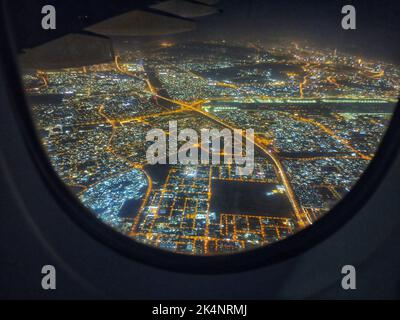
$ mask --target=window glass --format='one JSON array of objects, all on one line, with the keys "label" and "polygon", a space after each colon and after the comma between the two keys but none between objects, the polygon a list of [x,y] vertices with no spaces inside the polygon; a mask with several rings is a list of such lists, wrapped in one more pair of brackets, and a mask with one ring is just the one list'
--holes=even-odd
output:
[{"label": "window glass", "polygon": [[[33,32],[19,47],[19,60],[27,98],[40,140],[56,173],[93,215],[115,230],[140,243],[181,254],[198,255],[228,254],[265,246],[284,239],[312,224],[325,214],[350,191],[371,161],[388,126],[398,97],[400,80],[395,30],[390,8],[381,8],[379,2],[364,2],[346,9],[334,2],[316,1],[155,1],[125,8],[78,6],[74,0],[68,7],[55,5],[55,30],[52,29],[51,9],[39,16],[47,29]],[[67,18],[71,20],[70,26],[62,25]]]}]

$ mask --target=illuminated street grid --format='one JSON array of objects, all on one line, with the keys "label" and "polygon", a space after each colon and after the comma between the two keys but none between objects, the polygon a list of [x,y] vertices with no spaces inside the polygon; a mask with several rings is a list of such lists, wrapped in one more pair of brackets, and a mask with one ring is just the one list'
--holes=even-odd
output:
[{"label": "illuminated street grid", "polygon": [[[131,238],[146,244],[180,253],[203,255],[235,252],[276,242],[311,224],[324,214],[351,189],[372,158],[390,120],[399,93],[400,73],[396,66],[340,53],[335,50],[323,50],[291,44],[267,49],[260,43],[228,43],[222,41],[183,43],[162,42],[150,48],[137,49],[117,55],[113,63],[75,69],[53,70],[26,70],[23,77],[40,138],[57,173],[86,206],[100,219]],[[235,164],[187,166],[179,165],[149,166],[146,161],[146,133],[153,128],[167,129],[170,120],[177,120],[178,128],[255,129],[255,170],[248,176],[235,175]]]}]

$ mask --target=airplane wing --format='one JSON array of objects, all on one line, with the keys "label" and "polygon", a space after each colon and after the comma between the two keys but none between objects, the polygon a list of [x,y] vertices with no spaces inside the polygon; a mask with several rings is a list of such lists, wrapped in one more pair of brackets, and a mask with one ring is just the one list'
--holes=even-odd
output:
[{"label": "airplane wing", "polygon": [[[20,54],[21,66],[28,68],[61,68],[74,67],[109,62],[114,59],[114,52],[112,46],[112,37],[123,36],[150,36],[174,34],[193,30],[197,22],[193,19],[217,13],[218,9],[214,6],[218,1],[205,0],[201,1],[183,0],[154,1],[148,0],[100,0],[70,1],[58,0],[48,1],[42,0],[22,1],[16,0],[11,2],[4,1],[5,9],[8,13],[9,21],[15,31],[16,47]],[[53,5],[56,9],[56,30],[44,30],[41,26],[42,15],[41,8],[45,5]]]}]

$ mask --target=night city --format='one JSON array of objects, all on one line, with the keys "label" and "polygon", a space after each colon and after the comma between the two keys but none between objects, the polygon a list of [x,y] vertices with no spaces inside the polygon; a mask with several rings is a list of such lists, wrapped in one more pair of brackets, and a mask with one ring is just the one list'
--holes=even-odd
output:
[{"label": "night city", "polygon": [[[194,27],[186,20],[175,26],[173,32],[152,32],[130,37],[122,35],[113,37],[113,55],[110,61],[89,62],[85,56],[70,67],[35,62],[35,54],[28,52],[20,57],[23,82],[39,138],[57,175],[83,205],[108,226],[139,243],[180,254],[197,255],[229,254],[261,247],[280,241],[313,224],[332,209],[352,188],[371,161],[390,122],[400,88],[400,69],[389,46],[384,54],[379,44],[369,51],[361,45],[353,47],[336,35],[324,40],[325,33],[335,33],[330,29],[325,31],[323,21],[318,31],[308,23],[303,24],[293,12],[285,12],[277,5],[269,9],[274,18],[261,16],[256,8],[265,9],[262,1],[254,2],[251,8],[243,2],[234,1],[232,7],[220,12],[205,12]],[[238,164],[222,162],[225,151],[208,148],[209,155],[221,157],[220,164],[183,164],[179,163],[149,164],[145,156],[149,145],[145,138],[150,129],[162,129],[170,136],[170,122],[176,122],[179,128],[189,128],[199,133],[204,128],[254,130],[254,169],[247,175],[238,174]],[[90,32],[112,28],[112,20],[90,26]],[[241,24],[233,23],[241,11],[250,16]],[[160,3],[156,10],[169,9]],[[303,8],[298,16],[309,14]],[[340,28],[340,14],[336,27]]]}]

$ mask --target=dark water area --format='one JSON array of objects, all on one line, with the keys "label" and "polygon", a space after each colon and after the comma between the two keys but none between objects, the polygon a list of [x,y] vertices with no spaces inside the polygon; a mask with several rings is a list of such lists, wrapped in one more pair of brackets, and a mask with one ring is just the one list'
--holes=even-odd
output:
[{"label": "dark water area", "polygon": [[153,68],[149,67],[144,67],[144,68],[149,80],[154,87],[159,89],[162,88],[162,84],[160,80],[158,78]]},{"label": "dark water area", "polygon": [[[166,89],[163,88],[161,82],[157,76],[155,71],[151,67],[147,66],[145,66],[145,70],[149,80],[152,86],[157,89],[157,94],[168,99],[171,99]],[[167,101],[163,99],[156,98],[159,105],[168,109],[173,109],[175,106],[175,104],[169,101]]]},{"label": "dark water area", "polygon": [[38,95],[27,95],[27,99],[30,105],[31,104],[36,105],[40,104],[41,105],[45,105],[58,104],[62,102],[63,96],[64,95],[58,94],[42,94]]},{"label": "dark water area", "polygon": [[142,199],[132,199],[125,201],[125,202],[121,208],[119,214],[120,217],[129,218],[134,218],[136,215],[141,205]]},{"label": "dark water area", "polygon": [[211,206],[210,210],[213,212],[231,214],[243,214],[262,216],[292,217],[292,208],[286,194],[277,193],[272,195],[266,194],[276,188],[275,184],[260,183],[236,181],[228,181],[214,180],[212,183],[212,191]]},{"label": "dark water area", "polygon": [[147,165],[143,168],[148,174],[151,177],[153,184],[157,183],[162,185],[165,181],[168,175],[169,169],[170,171],[171,166],[167,164],[163,165],[164,164],[156,164],[154,165]]}]

